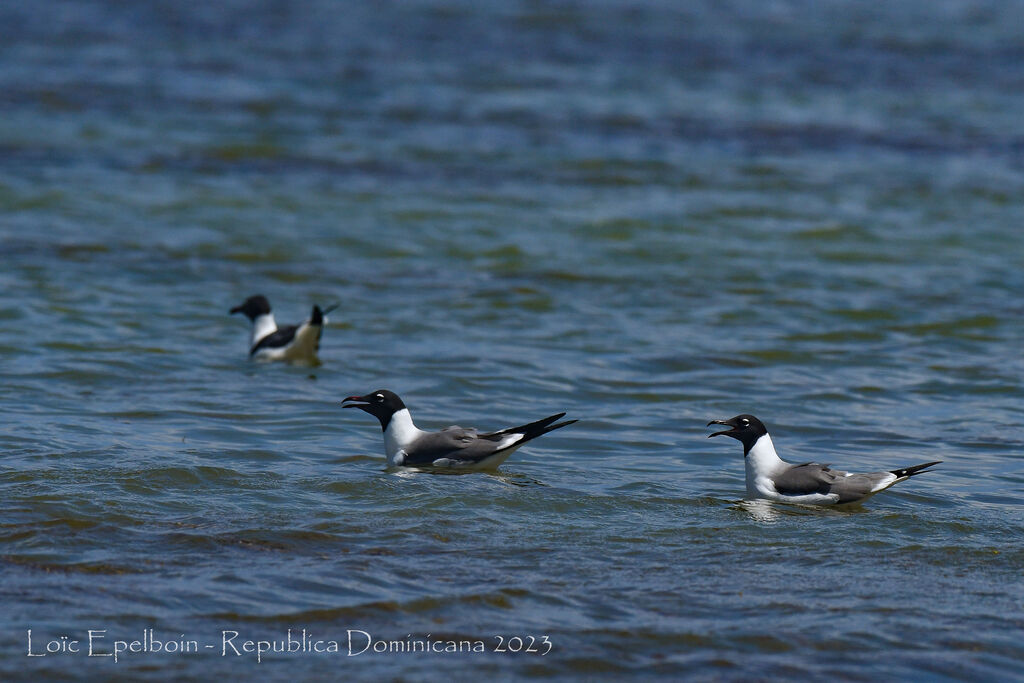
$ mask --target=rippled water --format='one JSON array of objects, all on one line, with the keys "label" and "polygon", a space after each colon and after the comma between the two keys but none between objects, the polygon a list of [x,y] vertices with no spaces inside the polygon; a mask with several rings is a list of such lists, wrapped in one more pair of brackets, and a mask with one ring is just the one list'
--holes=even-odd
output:
[{"label": "rippled water", "polygon": [[[627,677],[996,680],[1018,677],[1024,657],[1024,389],[1021,206],[1024,199],[1024,7],[1020,3],[908,2],[893,8],[834,2],[636,3],[125,3],[79,1],[4,4],[0,48],[0,454],[0,678],[35,680],[361,677],[366,679]],[[380,430],[368,415],[339,409],[340,398],[382,387],[401,392],[421,426],[505,427],[564,410],[580,421],[519,451],[497,473],[450,476],[385,470]],[[865,471],[943,459],[934,473],[908,481],[853,511],[812,510],[745,501],[740,446],[706,439],[706,421],[751,411],[767,422],[783,457]],[[342,302],[324,333],[319,368],[249,364],[248,327],[226,311],[256,291],[268,295],[281,322],[298,322],[314,303]],[[27,629],[35,650],[105,628],[97,653],[119,639],[196,640],[201,652],[28,656]],[[348,630],[386,642],[483,641],[489,653],[346,653]],[[245,640],[283,641],[288,633],[341,642],[342,653],[222,653],[225,630]],[[498,637],[551,642],[550,652],[494,654]]]}]

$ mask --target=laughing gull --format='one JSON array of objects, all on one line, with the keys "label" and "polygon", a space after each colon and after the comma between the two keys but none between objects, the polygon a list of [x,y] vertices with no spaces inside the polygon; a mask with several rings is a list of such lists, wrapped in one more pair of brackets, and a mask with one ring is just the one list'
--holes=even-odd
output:
[{"label": "laughing gull", "polygon": [[388,464],[394,466],[431,467],[443,467],[467,469],[492,469],[497,467],[517,449],[532,439],[575,422],[571,420],[553,424],[566,414],[561,413],[527,424],[480,435],[476,429],[452,426],[437,432],[422,431],[415,426],[408,410],[400,397],[390,391],[382,389],[363,396],[351,396],[344,399],[343,408],[358,408],[378,418],[383,431]]},{"label": "laughing gull", "polygon": [[231,309],[229,314],[242,313],[252,321],[252,331],[250,357],[257,360],[266,361],[280,360],[299,363],[319,364],[317,353],[324,323],[324,315],[335,307],[328,308],[326,312],[314,304],[310,319],[298,325],[277,326],[268,301],[264,295],[254,295],[238,306]]},{"label": "laughing gull", "polygon": [[859,474],[845,472],[812,462],[794,465],[779,458],[766,428],[758,418],[748,414],[742,414],[727,420],[713,420],[707,425],[720,424],[731,428],[711,434],[709,438],[721,435],[730,436],[740,441],[744,448],[747,493],[750,497],[813,505],[828,505],[858,503],[941,462],[937,461],[894,470]]}]

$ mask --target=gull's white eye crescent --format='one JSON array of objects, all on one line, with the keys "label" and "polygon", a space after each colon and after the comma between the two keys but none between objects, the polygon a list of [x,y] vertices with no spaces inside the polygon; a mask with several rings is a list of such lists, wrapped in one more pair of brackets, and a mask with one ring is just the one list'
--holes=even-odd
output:
[{"label": "gull's white eye crescent", "polygon": [[383,398],[384,398],[382,394],[377,394],[376,397],[379,400],[383,400]]}]

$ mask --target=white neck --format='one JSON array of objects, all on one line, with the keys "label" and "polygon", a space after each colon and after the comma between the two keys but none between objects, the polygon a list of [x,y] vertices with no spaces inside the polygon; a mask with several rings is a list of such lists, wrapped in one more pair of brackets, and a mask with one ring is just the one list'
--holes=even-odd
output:
[{"label": "white neck", "polygon": [[258,315],[253,321],[252,334],[252,340],[251,344],[254,345],[262,338],[278,330],[274,317],[272,313]]},{"label": "white neck", "polygon": [[424,433],[416,427],[407,408],[403,408],[393,414],[384,433],[385,446],[388,459],[392,461],[397,453],[407,447],[420,436]]},{"label": "white neck", "polygon": [[745,458],[746,479],[748,491],[752,489],[758,479],[769,477],[780,469],[785,467],[786,463],[777,455],[770,436],[766,433],[759,438],[750,449]]}]

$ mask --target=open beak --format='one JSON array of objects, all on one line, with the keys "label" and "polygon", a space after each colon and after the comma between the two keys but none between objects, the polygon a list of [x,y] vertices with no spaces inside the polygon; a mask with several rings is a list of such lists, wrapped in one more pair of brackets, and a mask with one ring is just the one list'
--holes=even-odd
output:
[{"label": "open beak", "polygon": [[371,404],[362,396],[348,396],[342,402],[342,408],[359,408],[364,409]]},{"label": "open beak", "polygon": [[716,424],[729,426],[730,429],[719,431],[711,434],[707,437],[710,438],[721,435],[727,435],[736,429],[732,424],[727,421],[719,420],[713,420],[708,423],[707,427]]},{"label": "open beak", "polygon": [[236,306],[232,308],[231,308],[229,312],[229,314],[233,314],[238,313],[242,311],[242,306]]}]

